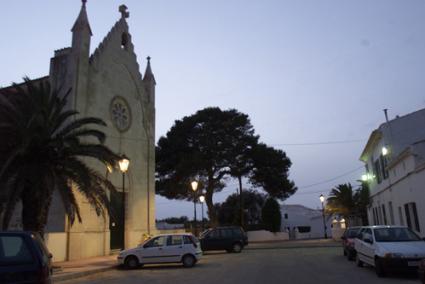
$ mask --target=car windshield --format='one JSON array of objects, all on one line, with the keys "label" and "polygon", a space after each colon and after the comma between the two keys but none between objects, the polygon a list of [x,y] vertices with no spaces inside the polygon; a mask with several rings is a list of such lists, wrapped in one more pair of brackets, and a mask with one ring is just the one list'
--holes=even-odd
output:
[{"label": "car windshield", "polygon": [[375,239],[378,242],[400,242],[417,241],[421,241],[420,237],[413,232],[413,231],[408,228],[376,228],[378,229],[374,229]]},{"label": "car windshield", "polygon": [[355,238],[358,234],[360,230],[360,228],[350,228],[352,229],[348,229],[346,236],[348,238]]}]

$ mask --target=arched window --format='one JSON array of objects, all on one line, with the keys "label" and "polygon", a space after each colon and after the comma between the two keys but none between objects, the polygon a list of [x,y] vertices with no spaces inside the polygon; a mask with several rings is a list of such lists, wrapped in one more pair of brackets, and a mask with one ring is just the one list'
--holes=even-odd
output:
[{"label": "arched window", "polygon": [[121,48],[127,50],[128,41],[128,37],[127,33],[122,33],[121,40]]}]

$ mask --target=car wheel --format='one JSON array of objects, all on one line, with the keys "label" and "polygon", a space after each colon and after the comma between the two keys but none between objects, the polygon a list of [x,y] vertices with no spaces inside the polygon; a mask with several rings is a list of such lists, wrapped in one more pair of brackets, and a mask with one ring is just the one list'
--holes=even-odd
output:
[{"label": "car wheel", "polygon": [[363,267],[363,261],[360,260],[358,254],[357,254],[355,259],[357,267],[358,266],[359,267]]},{"label": "car wheel", "polygon": [[232,247],[232,251],[235,253],[240,253],[242,250],[242,245],[239,243],[234,243]]},{"label": "car wheel", "polygon": [[385,277],[386,274],[384,266],[381,259],[379,258],[375,258],[375,270],[378,277]]},{"label": "car wheel", "polygon": [[182,263],[184,267],[193,267],[195,265],[196,261],[195,257],[191,255],[185,255],[182,259]]},{"label": "car wheel", "polygon": [[138,261],[137,257],[133,256],[128,256],[125,260],[125,266],[129,269],[134,269],[138,267],[139,265],[139,259]]}]

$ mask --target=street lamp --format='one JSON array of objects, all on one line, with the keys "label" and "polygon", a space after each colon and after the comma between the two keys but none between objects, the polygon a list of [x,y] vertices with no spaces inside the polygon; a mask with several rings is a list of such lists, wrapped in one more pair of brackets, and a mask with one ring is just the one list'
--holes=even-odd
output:
[{"label": "street lamp", "polygon": [[203,195],[202,194],[199,198],[200,203],[201,201],[202,215],[202,231],[204,231],[204,208],[205,196]]},{"label": "street lamp", "polygon": [[325,219],[325,215],[324,204],[325,198],[322,193],[319,198],[322,204],[322,214],[323,220],[324,232],[324,236],[326,240],[327,238],[327,228]]},{"label": "street lamp", "polygon": [[125,173],[127,172],[130,162],[130,161],[126,155],[122,155],[121,160],[119,160],[119,166],[120,170],[122,173],[122,241],[123,249],[125,249]]},{"label": "street lamp", "polygon": [[194,211],[194,235],[196,235],[196,224],[197,220],[196,215],[196,191],[198,187],[198,183],[197,181],[193,181],[192,180],[191,185],[193,192]]}]

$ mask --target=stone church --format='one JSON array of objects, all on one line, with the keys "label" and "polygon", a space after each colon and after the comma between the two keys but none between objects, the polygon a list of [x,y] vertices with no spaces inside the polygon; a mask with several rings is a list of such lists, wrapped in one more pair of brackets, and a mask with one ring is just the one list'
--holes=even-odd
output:
[{"label": "stone church", "polygon": [[[82,196],[78,195],[83,223],[75,222],[72,226],[68,221],[59,197],[55,196],[50,210],[45,239],[50,250],[54,256],[54,261],[70,260],[110,254],[111,250],[133,247],[140,243],[147,235],[155,233],[155,165],[155,79],[151,69],[149,56],[144,76],[140,72],[127,21],[129,14],[125,5],[119,6],[120,18],[91,55],[90,50],[92,31],[90,27],[86,9],[86,0],[83,0],[80,12],[71,30],[72,34],[72,46],[55,51],[50,63],[50,75],[36,80],[48,80],[54,89],[67,90],[71,88],[71,94],[68,98],[69,107],[75,109],[83,116],[92,116],[101,118],[109,125],[104,130],[107,135],[106,144],[114,151],[126,156],[130,161],[128,171],[123,173],[116,167],[107,169],[104,165],[90,164],[110,179],[118,189],[118,193],[111,194],[110,198],[114,214],[105,218],[96,215],[95,211]],[[19,227],[19,214],[15,214],[15,225]]]}]

